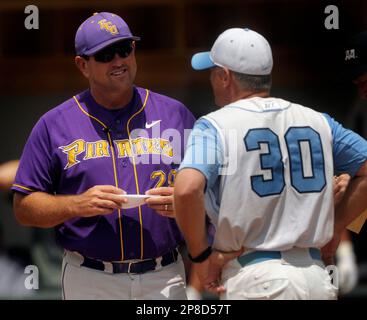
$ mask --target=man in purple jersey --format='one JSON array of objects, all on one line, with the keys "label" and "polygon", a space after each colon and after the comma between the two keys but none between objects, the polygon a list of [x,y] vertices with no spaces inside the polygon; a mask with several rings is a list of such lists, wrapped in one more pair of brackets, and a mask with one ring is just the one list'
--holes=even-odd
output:
[{"label": "man in purple jersey", "polygon": [[[184,242],[173,217],[173,180],[184,151],[184,129],[191,129],[194,123],[194,117],[182,103],[134,85],[137,68],[135,57],[135,42],[140,38],[133,36],[123,18],[111,13],[103,12],[92,16],[82,23],[77,32],[75,42],[76,53],[75,64],[89,82],[89,89],[80,93],[43,115],[34,128],[24,148],[15,182],[12,188],[15,192],[14,207],[16,217],[23,225],[47,228],[55,226],[57,242],[65,249],[62,274],[63,299],[186,299],[184,266],[176,248]],[[127,209],[120,209],[127,204],[128,199],[122,196],[126,194],[140,195],[147,193],[157,196],[146,200],[146,204]]]}]

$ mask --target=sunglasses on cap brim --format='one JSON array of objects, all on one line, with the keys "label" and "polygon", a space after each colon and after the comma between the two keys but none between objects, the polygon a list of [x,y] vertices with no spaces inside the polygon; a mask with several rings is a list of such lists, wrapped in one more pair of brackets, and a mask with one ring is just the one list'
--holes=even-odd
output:
[{"label": "sunglasses on cap brim", "polygon": [[[107,47],[99,51],[95,54],[93,56],[95,61],[104,63],[111,62],[114,58],[117,53],[121,58],[125,58],[129,56],[133,50],[133,45],[134,41],[132,40],[123,40],[125,41],[118,42]],[[82,57],[88,60],[89,56],[83,55]]]}]

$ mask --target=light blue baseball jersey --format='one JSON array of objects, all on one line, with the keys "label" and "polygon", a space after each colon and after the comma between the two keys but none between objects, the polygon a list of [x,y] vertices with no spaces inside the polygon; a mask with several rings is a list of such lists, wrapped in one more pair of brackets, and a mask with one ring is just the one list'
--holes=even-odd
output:
[{"label": "light blue baseball jersey", "polygon": [[237,250],[242,246],[250,249],[263,250],[285,250],[295,247],[321,247],[332,237],[334,211],[333,200],[333,175],[347,172],[353,177],[367,158],[367,142],[357,134],[343,127],[329,116],[310,109],[281,99],[256,97],[235,102],[198,120],[195,125],[188,142],[185,156],[180,168],[193,168],[200,171],[205,177],[207,182],[205,195],[206,209],[216,227],[217,231],[214,244],[216,248],[227,251]]}]

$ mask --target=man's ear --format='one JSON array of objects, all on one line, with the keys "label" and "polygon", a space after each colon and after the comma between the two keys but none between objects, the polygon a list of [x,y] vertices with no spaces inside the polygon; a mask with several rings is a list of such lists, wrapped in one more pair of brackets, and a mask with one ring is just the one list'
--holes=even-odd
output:
[{"label": "man's ear", "polygon": [[220,77],[223,87],[226,88],[230,85],[232,80],[233,80],[233,74],[229,69],[225,68],[220,68]]},{"label": "man's ear", "polygon": [[88,80],[89,77],[89,71],[88,64],[87,60],[83,58],[80,56],[76,56],[75,59],[75,64],[77,67]]}]

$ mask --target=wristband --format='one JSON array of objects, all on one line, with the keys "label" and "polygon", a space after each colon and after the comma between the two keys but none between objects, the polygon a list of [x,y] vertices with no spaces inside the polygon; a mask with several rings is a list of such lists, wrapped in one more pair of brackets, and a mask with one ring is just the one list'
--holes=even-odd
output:
[{"label": "wristband", "polygon": [[212,252],[212,248],[213,247],[209,246],[203,252],[194,258],[193,258],[189,252],[188,256],[189,258],[192,262],[196,263],[200,263],[204,261],[209,257]]}]

